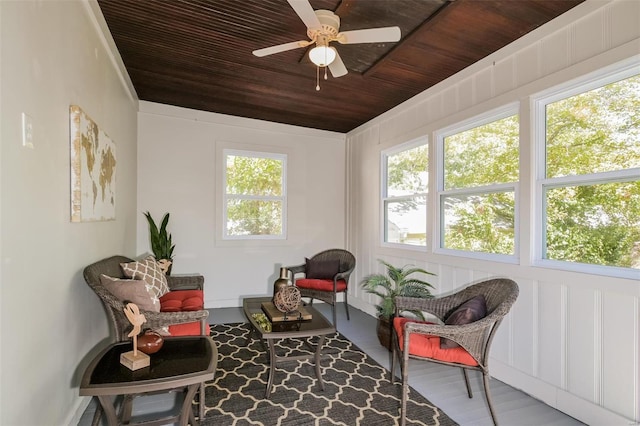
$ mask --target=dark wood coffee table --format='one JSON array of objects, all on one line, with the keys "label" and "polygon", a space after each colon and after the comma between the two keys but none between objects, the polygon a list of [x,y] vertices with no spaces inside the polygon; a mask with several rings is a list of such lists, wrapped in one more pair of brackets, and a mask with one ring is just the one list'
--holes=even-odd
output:
[{"label": "dark wood coffee table", "polygon": [[131,402],[123,404],[119,420],[113,402],[116,395],[133,395],[151,392],[182,389],[185,393],[180,412],[149,422],[145,421],[144,424],[165,424],[179,421],[179,425],[196,424],[191,406],[194,396],[201,383],[213,379],[217,363],[217,349],[212,339],[206,336],[166,337],[163,346],[157,353],[150,355],[150,366],[132,371],[120,363],[120,354],[132,350],[132,342],[123,342],[110,345],[95,357],[88,366],[82,378],[79,390],[80,396],[97,396],[106,415],[109,425],[130,424],[131,408]]},{"label": "dark wood coffee table", "polygon": [[[257,313],[263,313],[261,303],[271,301],[271,297],[258,297],[256,298],[245,298],[243,301],[243,309],[246,317],[260,337],[268,342],[270,362],[269,378],[265,394],[265,398],[269,398],[271,393],[276,366],[280,362],[292,360],[314,359],[316,376],[322,390],[324,390],[324,385],[321,374],[320,367],[320,362],[321,350],[324,342],[325,336],[336,332],[336,328],[319,312],[311,306],[305,306],[306,310],[312,315],[312,319],[305,321],[288,321],[273,324],[273,328],[270,332],[263,330],[253,317],[252,314]],[[275,349],[275,344],[279,339],[296,338],[304,338],[318,336],[319,340],[313,355],[285,356],[277,356]]]}]

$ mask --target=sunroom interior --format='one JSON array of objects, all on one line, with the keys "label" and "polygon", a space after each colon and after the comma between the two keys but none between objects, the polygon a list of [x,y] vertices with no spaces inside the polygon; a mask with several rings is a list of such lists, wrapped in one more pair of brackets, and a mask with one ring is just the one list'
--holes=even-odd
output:
[{"label": "sunroom interior", "polygon": [[[544,120],[547,105],[616,81],[636,81],[640,71],[640,2],[629,0],[587,0],[562,15],[437,84],[345,133],[242,117],[140,100],[133,87],[96,2],[0,2],[1,220],[0,326],[2,331],[0,406],[0,424],[76,424],[90,401],[78,396],[79,377],[91,356],[109,340],[108,325],[98,298],[82,280],[84,266],[114,254],[136,257],[150,251],[145,213],[171,213],[171,231],[176,245],[174,273],[200,272],[205,278],[205,307],[212,308],[237,307],[244,297],[268,294],[281,266],[303,263],[305,258],[328,248],[346,248],[357,258],[348,297],[351,306],[374,316],[376,299],[356,284],[368,274],[382,271],[378,258],[397,265],[413,264],[434,273],[434,293],[444,294],[493,276],[509,277],[519,284],[520,296],[492,342],[491,375],[586,423],[627,425],[640,422],[640,276],[637,245],[618,266],[555,260],[549,247],[545,252],[547,193],[564,188],[605,184],[637,197],[640,179],[638,127],[621,168],[590,171],[583,176],[541,175],[546,166]],[[285,238],[247,239],[225,237],[225,156],[230,152],[263,153],[287,158]],[[70,216],[69,105],[80,105],[117,145],[117,194],[114,220],[71,223]],[[465,140],[457,135],[515,116],[517,136],[507,177],[488,186],[447,187],[446,164],[456,164],[445,149]],[[469,196],[490,198],[495,193],[510,194],[514,200],[508,247],[474,249],[473,242],[455,239],[446,209]],[[394,200],[386,181],[389,159],[420,146],[427,155],[422,226],[407,240],[392,228],[387,207]],[[32,143],[23,143],[23,113],[32,118]],[[628,227],[637,234],[638,219]],[[638,105],[639,93],[629,95]]]}]

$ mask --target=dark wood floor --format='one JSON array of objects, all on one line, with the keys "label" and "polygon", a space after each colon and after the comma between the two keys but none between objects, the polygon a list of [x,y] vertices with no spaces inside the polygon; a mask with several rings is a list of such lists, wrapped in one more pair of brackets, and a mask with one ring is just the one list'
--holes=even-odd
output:
[{"label": "dark wood floor", "polygon": [[[493,425],[484,396],[481,375],[471,371],[470,378],[474,398],[468,399],[462,375],[459,369],[428,363],[416,362],[411,363],[409,370],[410,384],[423,395],[461,425],[471,425],[476,426]],[[516,389],[492,378],[490,385],[495,407],[500,425],[528,426],[550,425],[559,426],[583,425],[579,421],[560,412]],[[352,307],[350,311],[351,320],[347,321],[344,306],[338,306],[338,330],[383,366],[389,368],[389,353],[378,342],[375,331],[376,319]],[[165,411],[174,404],[174,397],[165,394],[152,396],[136,402],[133,414],[141,414],[158,411]],[[241,308],[210,309],[210,323],[246,322]],[[80,426],[90,425],[95,411],[95,404],[92,400],[79,422]],[[326,317],[331,318],[330,306],[323,304],[315,305]]]}]

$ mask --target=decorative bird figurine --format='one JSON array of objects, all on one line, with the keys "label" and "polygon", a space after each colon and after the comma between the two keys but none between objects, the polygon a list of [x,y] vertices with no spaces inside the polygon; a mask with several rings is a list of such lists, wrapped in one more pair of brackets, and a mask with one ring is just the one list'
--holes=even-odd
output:
[{"label": "decorative bird figurine", "polygon": [[129,321],[133,325],[133,329],[128,335],[128,337],[133,337],[133,347],[134,357],[138,356],[137,355],[137,337],[141,330],[141,327],[146,321],[144,314],[141,314],[137,305],[133,303],[129,303],[125,306],[124,311],[126,316]]}]

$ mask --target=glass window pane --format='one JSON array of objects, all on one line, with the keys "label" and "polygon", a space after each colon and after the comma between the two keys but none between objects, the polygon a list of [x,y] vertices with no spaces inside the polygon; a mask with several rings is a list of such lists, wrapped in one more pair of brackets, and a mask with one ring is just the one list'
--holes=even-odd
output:
[{"label": "glass window pane", "polygon": [[636,268],[640,270],[640,181],[564,187],[546,190],[546,258],[550,259],[600,265]]},{"label": "glass window pane", "polygon": [[422,145],[415,148],[409,149],[387,157],[387,197],[401,196],[427,192],[428,184],[428,175],[427,171],[428,163],[428,145]]},{"label": "glass window pane", "polygon": [[276,201],[246,200],[230,199],[227,202],[227,235],[233,236],[252,235],[281,235],[283,231],[282,228],[282,201]]},{"label": "glass window pane", "polygon": [[599,88],[546,105],[546,176],[550,178],[563,176],[587,174],[640,167],[640,74],[630,78],[609,84]]},{"label": "glass window pane", "polygon": [[232,155],[227,155],[226,168],[227,173],[226,178],[226,194],[239,194],[261,196],[281,196],[283,184],[283,161],[278,159],[253,157]]},{"label": "glass window pane", "polygon": [[519,164],[518,152],[519,138],[519,116],[515,115],[467,130],[444,138],[444,190],[513,182],[518,181],[519,174],[518,170]]},{"label": "glass window pane", "polygon": [[410,200],[400,201],[385,201],[385,242],[398,243],[422,246],[426,246],[426,196],[419,196]]},{"label": "glass window pane", "polygon": [[498,192],[485,194],[442,196],[444,227],[444,247],[451,249],[512,255],[514,254],[515,229],[514,216],[515,197],[514,192]]}]

